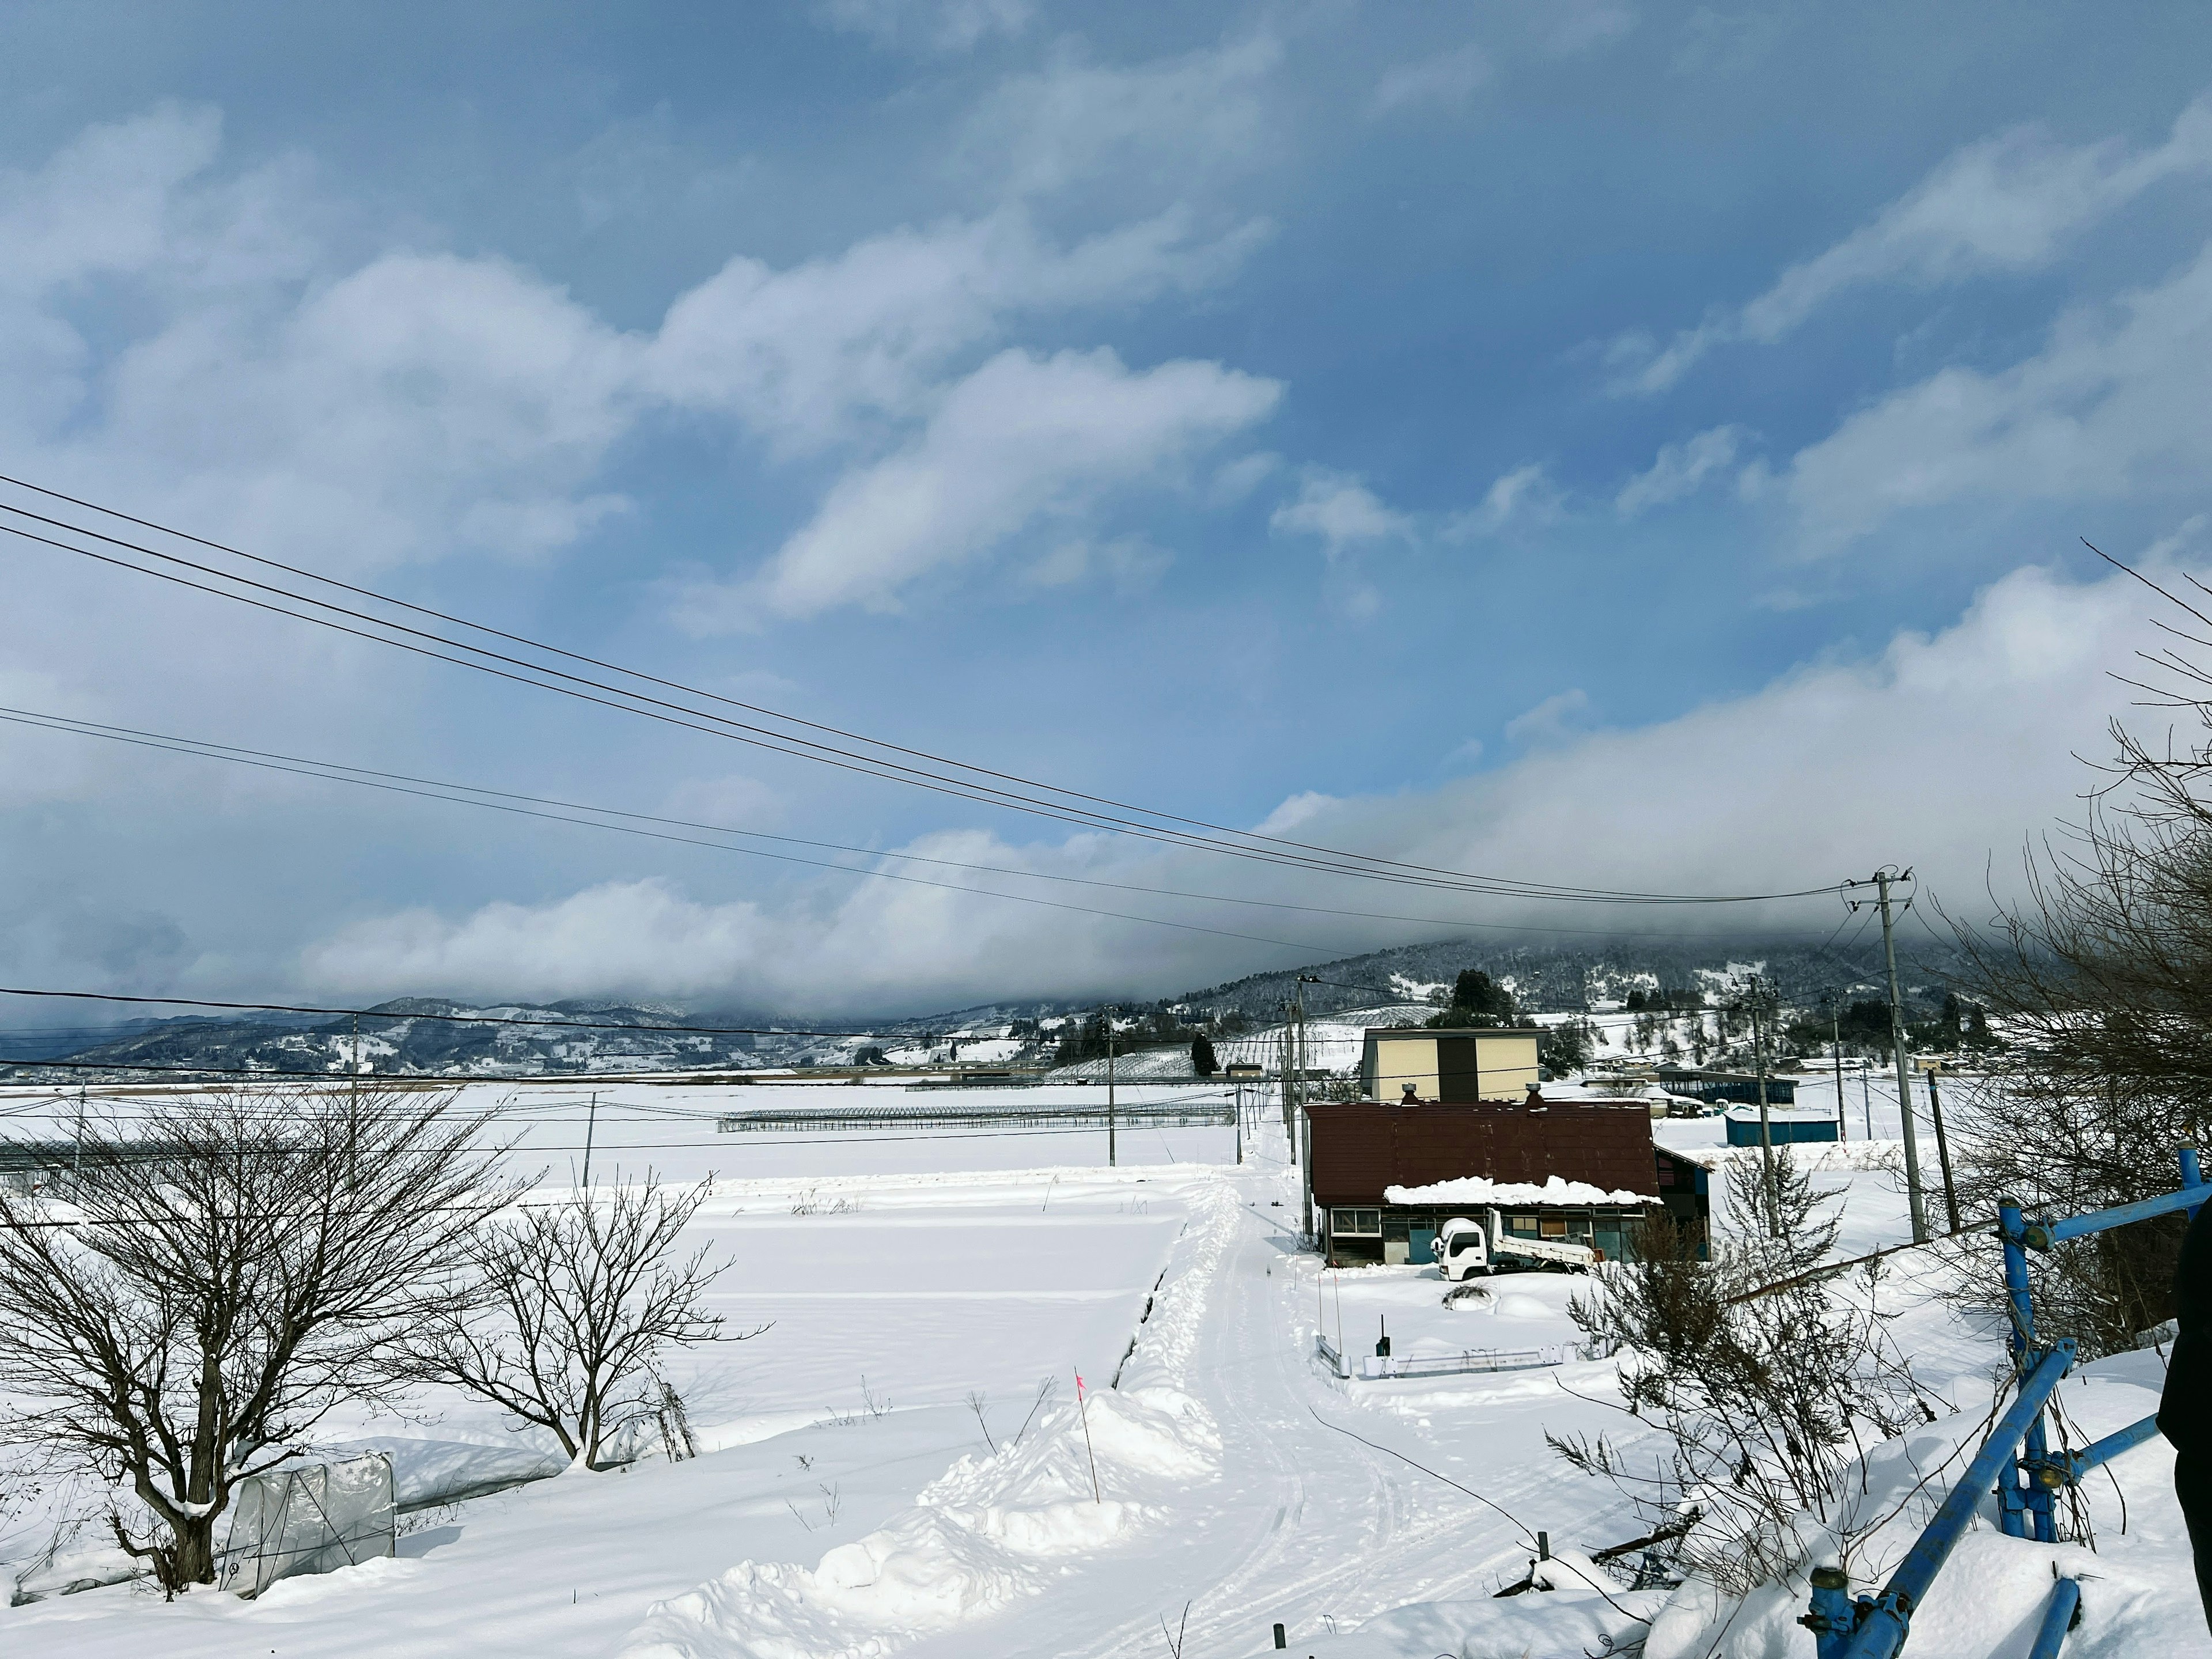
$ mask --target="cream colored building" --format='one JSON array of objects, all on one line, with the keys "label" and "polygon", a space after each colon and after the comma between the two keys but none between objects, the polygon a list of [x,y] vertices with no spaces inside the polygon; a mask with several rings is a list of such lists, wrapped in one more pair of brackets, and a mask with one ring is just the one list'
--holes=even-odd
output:
[{"label": "cream colored building", "polygon": [[1531,1028],[1471,1028],[1468,1029],[1369,1030],[1365,1034],[1361,1074],[1361,1088],[1366,1098],[1392,1103],[1401,1099],[1409,1082],[1419,1100],[1457,1103],[1483,1101],[1521,1101],[1539,1081],[1538,1046],[1540,1030]]}]

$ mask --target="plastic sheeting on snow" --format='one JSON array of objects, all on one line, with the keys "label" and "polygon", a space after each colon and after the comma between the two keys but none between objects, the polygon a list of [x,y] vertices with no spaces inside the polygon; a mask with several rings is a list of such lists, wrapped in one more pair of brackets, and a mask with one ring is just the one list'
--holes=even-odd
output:
[{"label": "plastic sheeting on snow", "polygon": [[218,1577],[221,1587],[252,1597],[282,1577],[317,1573],[396,1554],[396,1527],[392,1468],[389,1457],[374,1453],[338,1462],[276,1469],[243,1480],[234,1490]]}]

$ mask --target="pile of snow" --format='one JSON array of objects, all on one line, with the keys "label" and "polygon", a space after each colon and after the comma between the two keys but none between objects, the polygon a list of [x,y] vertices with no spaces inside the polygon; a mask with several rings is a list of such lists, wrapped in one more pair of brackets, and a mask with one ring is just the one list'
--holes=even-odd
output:
[{"label": "pile of snow", "polygon": [[1323,1637],[1301,1636],[1297,1651],[1319,1659],[1426,1659],[1430,1656],[1498,1656],[1508,1659],[1585,1659],[1591,1655],[1632,1651],[1647,1619],[1664,1599],[1664,1592],[1623,1590],[1608,1577],[1607,1591],[1565,1587],[1507,1598],[1485,1595],[1472,1600],[1414,1603],[1366,1620],[1355,1630]]},{"label": "pile of snow", "polygon": [[[1211,1418],[1194,1401],[1164,1389],[1125,1395],[1106,1390],[1043,1416],[1023,1440],[989,1456],[964,1458],[878,1530],[826,1552],[816,1566],[745,1561],[697,1590],[656,1606],[623,1652],[626,1659],[696,1659],[738,1654],[758,1659],[816,1659],[825,1654],[876,1653],[953,1627],[1044,1589],[1060,1571],[1138,1525],[1165,1520],[1178,1492],[1218,1474],[1220,1440]],[[1096,1450],[1097,1492],[1091,1478],[1091,1450]]]},{"label": "pile of snow", "polygon": [[1553,1176],[1541,1184],[1501,1182],[1481,1177],[1462,1177],[1416,1187],[1390,1186],[1385,1188],[1384,1200],[1392,1206],[1437,1205],[1496,1206],[1500,1207],[1656,1205],[1664,1201],[1657,1196],[1622,1189],[1608,1191],[1584,1182],[1570,1181]]},{"label": "pile of snow", "polygon": [[622,1651],[623,1659],[822,1659],[824,1655],[880,1655],[1039,1594],[1075,1565],[1135,1529],[1166,1523],[1191,1490],[1221,1475],[1222,1437],[1210,1413],[1177,1386],[1195,1343],[1205,1289],[1237,1222],[1236,1202],[1218,1188],[1201,1200],[1167,1271],[1117,1389],[1091,1377],[1086,1402],[1066,1401],[1040,1417],[1026,1434],[988,1455],[963,1457],[878,1530],[826,1552],[815,1566],[746,1560],[690,1593],[656,1605]]}]

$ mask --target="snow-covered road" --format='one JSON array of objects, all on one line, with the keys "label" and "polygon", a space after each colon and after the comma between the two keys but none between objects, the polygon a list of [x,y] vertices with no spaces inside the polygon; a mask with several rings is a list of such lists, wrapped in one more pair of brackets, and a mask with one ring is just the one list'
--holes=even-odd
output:
[{"label": "snow-covered road", "polygon": [[[1526,1534],[1501,1514],[1399,1458],[1322,1425],[1334,1422],[1385,1447],[1401,1440],[1408,1455],[1471,1487],[1559,1543],[1591,1548],[1619,1539],[1590,1532],[1607,1506],[1599,1493],[1563,1472],[1542,1433],[1590,1421],[1595,1410],[1567,1395],[1554,1371],[1451,1381],[1426,1394],[1395,1394],[1382,1408],[1353,1404],[1310,1358],[1315,1261],[1297,1251],[1295,1202],[1275,1161],[1216,1177],[1234,1198],[1213,1218],[1229,1235],[1217,1265],[1202,1285],[1197,1343],[1164,1382],[1187,1390],[1211,1413],[1221,1437],[1219,1475],[1186,1492],[1172,1520],[1073,1568],[1047,1593],[907,1650],[916,1659],[989,1654],[1010,1659],[1156,1659],[1189,1605],[1186,1652],[1219,1656],[1270,1650],[1273,1623],[1282,1622],[1295,1644],[1408,1602],[1485,1595],[1522,1574]],[[1588,1367],[1589,1384],[1606,1386],[1609,1366]],[[1440,1439],[1425,1432],[1442,1414],[1453,1430]],[[1280,1158],[1279,1133],[1259,1151]]]},{"label": "snow-covered road", "polygon": [[[1263,1125],[1247,1164],[977,1170],[972,1139],[790,1148],[805,1166],[726,1182],[697,1225],[733,1262],[728,1312],[780,1321],[770,1337],[702,1357],[680,1376],[709,1450],[697,1462],[561,1479],[419,1517],[395,1559],[280,1585],[258,1602],[198,1592],[172,1606],[125,1585],[0,1611],[0,1650],[35,1658],[271,1652],[303,1659],[481,1653],[524,1659],[1159,1659],[1188,1611],[1182,1651],[1210,1659],[1267,1654],[1279,1621],[1294,1654],[1334,1659],[1598,1653],[1658,1607],[1658,1593],[1491,1595],[1522,1574],[1536,1531],[1559,1553],[1597,1551],[1644,1529],[1609,1486],[1570,1473],[1545,1436],[1622,1427],[1608,1361],[1421,1382],[1342,1384],[1310,1357],[1317,1324],[1358,1353],[1384,1316],[1399,1346],[1516,1347],[1563,1340],[1563,1305],[1582,1280],[1537,1274],[1497,1281],[1483,1306],[1445,1311],[1439,1282],[1411,1267],[1369,1268],[1328,1283],[1294,1237],[1298,1211],[1279,1125]],[[2112,1466],[2130,1508],[2124,1535],[2114,1494],[2092,1490],[2106,1579],[2076,1644],[2087,1659],[2115,1659],[2154,1628],[2172,1652],[2212,1653],[2187,1620],[2159,1622],[2160,1583],[2182,1560],[2167,1451],[2154,1443]],[[1992,1325],[1942,1300],[1942,1261],[1913,1255],[1893,1268],[1900,1333],[1924,1379],[1978,1416],[1998,1353]],[[1904,1206],[1875,1147],[1822,1159],[1844,1183],[1846,1248],[1895,1242]],[[2155,1355],[2101,1362],[2065,1389],[2069,1413],[2092,1434],[2140,1416],[2156,1386]],[[1933,1597],[1913,1649],[1919,1659],[1990,1659],[1977,1599]],[[1729,1659],[1793,1652],[1801,1602],[1785,1595],[1716,1649]],[[362,1425],[463,1453],[516,1437],[461,1413],[441,1425]],[[2046,1561],[1990,1536],[1971,1576],[2010,1571],[2025,1610]],[[1012,1448],[1007,1440],[1046,1375],[1060,1389]],[[1090,1435],[1073,1407],[1070,1364],[1091,1382]],[[1938,1459],[1966,1419],[1945,1419],[1924,1437]],[[1705,1121],[1662,1126],[1668,1140],[1719,1133]],[[993,1446],[963,1397],[986,1390]],[[833,1174],[838,1158],[884,1159],[902,1166]],[[884,1415],[861,1410],[864,1386],[891,1396]]]}]

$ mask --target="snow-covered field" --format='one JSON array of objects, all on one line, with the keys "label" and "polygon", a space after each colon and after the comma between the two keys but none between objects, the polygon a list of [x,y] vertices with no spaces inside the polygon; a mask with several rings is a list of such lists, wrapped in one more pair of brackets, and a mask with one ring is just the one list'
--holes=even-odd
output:
[{"label": "snow-covered field", "polygon": [[[1569,1659],[1650,1633],[1647,1659],[1761,1659],[1812,1652],[1796,1588],[1731,1610],[1619,1585],[1494,1598],[1526,1572],[1536,1530],[1571,1560],[1642,1529],[1611,1489],[1565,1470],[1544,1435],[1634,1425],[1609,1407],[1611,1362],[1386,1385],[1340,1382],[1313,1359],[1316,1330],[1366,1352],[1386,1317],[1399,1353],[1570,1342],[1567,1277],[1500,1276],[1484,1305],[1447,1310],[1432,1269],[1325,1273],[1296,1246],[1297,1200],[1277,1118],[1235,1166],[1228,1128],[1127,1133],[1109,1171],[1101,1131],[715,1133],[717,1110],[878,1098],[1029,1109],[1057,1090],[890,1094],[831,1086],[601,1090],[594,1122],[587,1088],[533,1085],[512,1102],[520,1161],[562,1185],[579,1176],[588,1125],[595,1182],[617,1166],[717,1182],[690,1231],[732,1262],[715,1294],[733,1324],[775,1322],[758,1339],[698,1352],[674,1371],[707,1449],[696,1461],[561,1477],[411,1516],[398,1559],[281,1584],[256,1601],[198,1591],[173,1605],[126,1584],[0,1610],[0,1650],[13,1657],[443,1655],[1056,1659],[1164,1654],[1188,1607],[1182,1652],[1217,1659],[1266,1653],[1280,1620],[1296,1653],[1342,1659]],[[2021,1653],[2056,1559],[2084,1578],[2086,1614],[2069,1656],[2212,1655],[2194,1596],[2162,1442],[2120,1457],[2087,1493],[2100,1553],[1972,1534],[1914,1625],[1913,1659],[1991,1659]],[[1869,1503],[1898,1496],[1983,1420],[2002,1351],[1996,1329],[1932,1296],[1949,1267],[1931,1251],[1900,1257],[1889,1292],[1916,1368],[1960,1411],[1869,1460]],[[414,1478],[516,1447],[495,1417],[443,1401],[422,1419],[357,1418],[333,1437],[378,1437]],[[2159,1358],[2148,1352],[2099,1363],[2064,1386],[2065,1410],[2083,1434],[2107,1431],[2152,1407]],[[1882,1146],[1825,1156],[1845,1197],[1846,1249],[1899,1242],[1904,1206]],[[1670,1144],[1712,1146],[1721,1125],[1705,1119],[1656,1126]],[[1908,1516],[1856,1567],[1864,1589],[1905,1541]],[[15,1561],[44,1543],[27,1528],[0,1543]],[[1059,1385],[1015,1440],[1043,1379]]]}]

